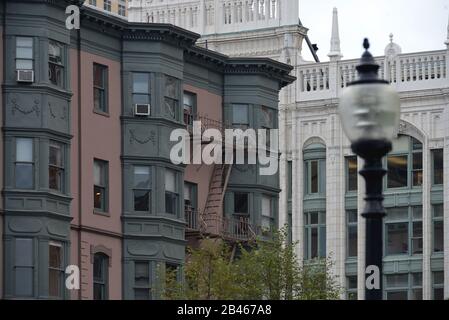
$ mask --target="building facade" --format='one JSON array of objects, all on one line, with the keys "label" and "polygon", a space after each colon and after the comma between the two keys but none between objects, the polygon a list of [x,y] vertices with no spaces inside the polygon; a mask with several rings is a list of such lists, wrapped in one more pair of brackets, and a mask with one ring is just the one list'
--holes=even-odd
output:
[{"label": "building facade", "polygon": [[[258,167],[246,165],[207,165],[173,164],[169,153],[176,142],[169,139],[175,129],[191,130],[194,120],[201,121],[200,133],[212,128],[222,132],[225,127],[277,128],[279,89],[295,80],[289,74],[292,67],[269,59],[233,58],[196,46],[199,35],[172,25],[131,23],[87,6],[81,12],[81,29],[66,30],[66,7],[79,1],[2,1],[0,8],[0,56],[2,112],[1,163],[3,173],[0,177],[2,188],[0,224],[0,297],[7,299],[157,299],[160,292],[156,288],[161,271],[176,270],[181,281],[187,241],[195,243],[200,234],[224,238],[231,242],[248,240],[264,231],[263,227],[278,224],[279,176],[260,176]],[[80,271],[80,289],[69,290],[65,284],[67,266]]]},{"label": "building facade", "polygon": [[[296,81],[281,91],[279,122],[281,143],[279,219],[280,225],[289,224],[294,242],[298,240],[297,255],[304,262],[319,257],[331,256],[335,263],[334,272],[347,292],[341,297],[351,299],[364,299],[364,253],[365,226],[360,214],[363,209],[364,180],[356,174],[362,163],[351,151],[349,142],[342,129],[337,110],[339,95],[349,82],[355,80],[357,60],[342,60],[339,35],[337,9],[333,13],[330,62],[306,62],[301,58],[302,42],[308,42],[306,29],[297,21],[298,1],[255,0],[243,1],[175,1],[142,4],[137,1],[130,1],[130,20],[148,22],[167,20],[203,34],[200,44],[235,57],[240,55],[270,57],[292,65]],[[384,269],[383,282],[385,299],[449,299],[449,210],[447,201],[449,189],[449,128],[448,95],[449,89],[448,64],[449,36],[444,50],[403,54],[392,38],[385,50],[385,55],[375,59],[380,65],[380,77],[387,79],[401,96],[401,122],[392,152],[385,158],[385,167],[388,172],[384,182],[385,204],[388,214],[384,222]],[[186,23],[183,14],[191,11],[200,13]]]}]

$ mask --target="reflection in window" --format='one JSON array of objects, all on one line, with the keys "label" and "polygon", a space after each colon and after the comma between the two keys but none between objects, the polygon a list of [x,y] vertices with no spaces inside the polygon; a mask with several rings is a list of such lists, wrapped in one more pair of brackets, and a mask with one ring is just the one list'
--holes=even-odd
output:
[{"label": "reflection in window", "polygon": [[386,240],[386,255],[407,254],[422,254],[423,248],[422,212],[422,206],[417,206],[415,207],[403,207],[391,208],[387,210],[387,215],[385,220]]}]

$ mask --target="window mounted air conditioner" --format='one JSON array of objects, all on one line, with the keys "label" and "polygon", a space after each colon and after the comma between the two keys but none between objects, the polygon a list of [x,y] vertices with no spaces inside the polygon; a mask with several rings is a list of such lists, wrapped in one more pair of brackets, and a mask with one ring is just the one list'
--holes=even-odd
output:
[{"label": "window mounted air conditioner", "polygon": [[150,116],[151,112],[151,108],[150,104],[135,104],[134,107],[134,114],[137,116]]},{"label": "window mounted air conditioner", "polygon": [[33,83],[34,81],[34,70],[17,70],[17,82]]}]

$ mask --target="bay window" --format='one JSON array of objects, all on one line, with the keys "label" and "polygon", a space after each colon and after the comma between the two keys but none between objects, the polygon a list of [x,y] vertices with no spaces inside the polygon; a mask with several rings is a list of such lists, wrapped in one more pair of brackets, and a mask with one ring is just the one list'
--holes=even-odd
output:
[{"label": "bay window", "polygon": [[15,187],[21,189],[32,189],[34,186],[34,161],[33,138],[16,138],[16,151],[15,168],[14,172],[15,174]]},{"label": "bay window", "polygon": [[177,210],[178,205],[177,204],[178,200],[177,177],[177,173],[173,170],[169,169],[165,169],[165,212],[170,214],[174,214],[174,215],[178,213]]},{"label": "bay window", "polygon": [[147,166],[134,166],[134,185],[133,189],[134,205],[134,211],[145,212],[149,212],[151,207],[151,168]]}]

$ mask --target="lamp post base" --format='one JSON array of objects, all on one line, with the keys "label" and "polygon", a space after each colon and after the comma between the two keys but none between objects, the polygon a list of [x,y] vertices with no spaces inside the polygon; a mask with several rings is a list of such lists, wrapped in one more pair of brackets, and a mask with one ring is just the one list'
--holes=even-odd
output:
[{"label": "lamp post base", "polygon": [[386,214],[383,205],[382,181],[386,171],[382,166],[382,158],[391,150],[392,146],[391,142],[384,140],[364,140],[363,139],[355,142],[351,145],[353,152],[365,160],[364,168],[359,172],[364,178],[366,182],[366,194],[365,198],[366,204],[362,215],[366,220],[365,268],[365,300],[382,300],[382,270],[383,248],[383,218]]}]

